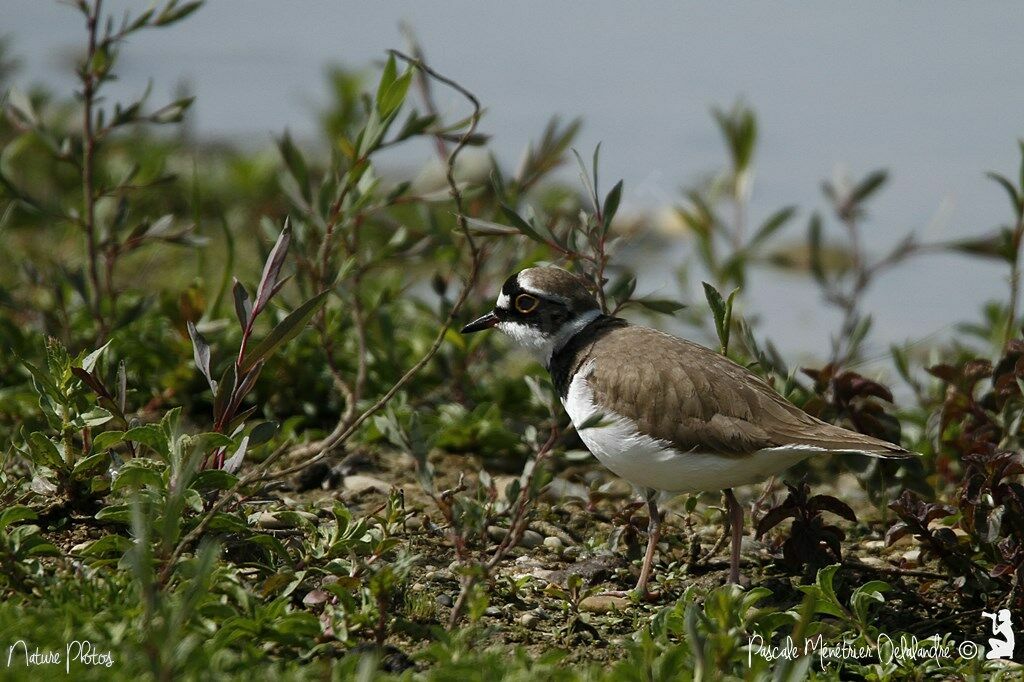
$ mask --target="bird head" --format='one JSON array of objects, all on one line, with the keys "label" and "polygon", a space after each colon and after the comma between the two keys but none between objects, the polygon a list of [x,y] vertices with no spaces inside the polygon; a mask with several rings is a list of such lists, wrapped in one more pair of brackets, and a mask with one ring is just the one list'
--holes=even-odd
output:
[{"label": "bird head", "polygon": [[461,333],[467,334],[495,327],[512,338],[520,345],[533,353],[547,366],[553,354],[575,334],[601,314],[600,306],[583,279],[558,267],[536,267],[523,270],[509,277],[503,285],[494,308],[462,328]]}]

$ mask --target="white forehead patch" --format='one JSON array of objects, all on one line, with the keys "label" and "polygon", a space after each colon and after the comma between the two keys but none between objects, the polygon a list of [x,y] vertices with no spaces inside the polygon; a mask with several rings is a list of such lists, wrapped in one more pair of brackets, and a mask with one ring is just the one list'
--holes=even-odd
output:
[{"label": "white forehead patch", "polygon": [[497,300],[496,305],[497,308],[506,309],[510,309],[510,300],[507,294],[501,292]]},{"label": "white forehead patch", "polygon": [[568,305],[570,299],[539,288],[532,280],[531,274],[528,270],[520,272],[517,279],[520,286],[523,290],[531,294],[559,302],[563,304]]}]

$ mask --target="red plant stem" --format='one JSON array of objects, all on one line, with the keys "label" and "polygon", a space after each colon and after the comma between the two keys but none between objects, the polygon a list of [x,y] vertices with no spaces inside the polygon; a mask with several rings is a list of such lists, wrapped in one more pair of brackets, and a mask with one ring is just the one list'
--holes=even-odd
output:
[{"label": "red plant stem", "polygon": [[83,210],[88,252],[88,266],[93,298],[92,304],[94,316],[100,327],[100,340],[106,336],[106,326],[101,308],[102,302],[102,290],[98,262],[99,258],[95,218],[95,188],[94,171],[96,143],[93,116],[93,111],[95,103],[96,81],[92,65],[97,48],[98,19],[101,12],[102,0],[96,0],[91,12],[87,13],[88,44],[86,56],[81,75],[83,86],[83,117],[82,126],[83,148],[82,182],[83,186]]}]

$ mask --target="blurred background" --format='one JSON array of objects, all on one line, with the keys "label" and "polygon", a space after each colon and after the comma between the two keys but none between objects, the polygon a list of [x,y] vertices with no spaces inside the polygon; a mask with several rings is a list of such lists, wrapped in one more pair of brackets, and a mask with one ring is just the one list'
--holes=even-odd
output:
[{"label": "blurred background", "polygon": [[[983,172],[1014,169],[1024,109],[1024,90],[1016,86],[1024,52],[1018,33],[1020,10],[1014,3],[994,3],[980,8],[958,3],[900,3],[860,3],[845,5],[651,2],[639,15],[618,3],[537,3],[532,9],[496,3],[343,3],[321,0],[295,5],[264,0],[222,1],[209,4],[175,31],[156,31],[126,44],[115,95],[137,96],[152,79],[157,100],[182,87],[198,97],[186,123],[199,140],[226,140],[251,148],[267,147],[287,127],[298,140],[314,141],[317,108],[326,100],[325,66],[336,63],[358,71],[379,68],[385,48],[406,46],[401,21],[414,31],[432,65],[473,89],[488,109],[481,128],[492,136],[491,147],[506,164],[513,164],[551,115],[584,119],[575,145],[585,156],[601,141],[604,177],[625,180],[622,217],[645,212],[664,230],[678,226],[670,209],[681,200],[681,187],[693,185],[724,163],[724,149],[709,110],[740,98],[758,112],[759,136],[749,213],[756,221],[782,205],[795,204],[801,210],[786,230],[802,238],[811,210],[824,207],[820,183],[841,174],[857,178],[878,167],[891,174],[862,227],[868,250],[884,252],[910,231],[933,243],[993,228],[1006,220],[1005,197]],[[987,262],[936,254],[911,261],[877,280],[864,299],[875,320],[870,347],[883,350],[891,342],[952,333],[950,310],[969,311],[1005,288],[1005,269]],[[743,291],[747,307],[760,314],[764,332],[787,354],[808,355],[825,348],[839,317],[803,279],[771,269],[755,271]],[[23,79],[66,89],[74,85],[69,64],[80,48],[81,17],[55,2],[7,0],[3,32],[13,36],[12,51],[23,60]],[[675,240],[669,248],[634,252],[641,290],[676,296],[675,268],[686,255],[686,240]],[[420,168],[435,159],[431,144],[403,145],[377,162],[384,168]],[[439,90],[436,101],[444,113],[460,111],[458,97]],[[558,172],[571,183],[577,174],[570,164]]]}]

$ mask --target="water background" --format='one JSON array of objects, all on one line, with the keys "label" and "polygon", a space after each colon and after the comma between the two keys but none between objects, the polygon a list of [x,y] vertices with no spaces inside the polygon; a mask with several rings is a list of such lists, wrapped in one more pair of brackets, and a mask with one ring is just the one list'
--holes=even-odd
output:
[{"label": "water background", "polygon": [[[983,172],[997,169],[1014,178],[1020,162],[1016,139],[1024,135],[1024,41],[1019,38],[1024,9],[1019,3],[887,2],[830,3],[552,2],[381,2],[214,0],[182,24],[136,37],[125,46],[119,93],[140,93],[153,78],[155,102],[170,96],[182,81],[198,96],[190,123],[198,138],[227,138],[258,149],[287,127],[300,139],[314,139],[316,105],[324,100],[324,66],[329,63],[368,68],[390,47],[406,47],[398,22],[405,19],[415,30],[433,66],[474,90],[488,109],[484,126],[499,157],[511,168],[552,114],[585,118],[579,149],[588,151],[601,140],[604,179],[625,178],[624,211],[653,210],[677,202],[680,188],[722,165],[725,154],[708,109],[741,96],[758,110],[761,134],[751,215],[755,220],[788,203],[801,206],[801,217],[789,230],[794,239],[802,233],[811,210],[822,207],[820,181],[844,170],[858,177],[879,166],[891,169],[891,179],[864,228],[866,244],[879,253],[912,230],[926,240],[943,240],[980,233],[1010,220],[1008,200]],[[976,319],[982,301],[1003,294],[1007,279],[1003,267],[955,256],[928,256],[879,279],[866,300],[876,319],[871,348],[934,334],[948,339],[957,320]],[[762,317],[762,331],[795,360],[824,355],[838,317],[823,306],[816,289],[800,278],[759,270],[744,291],[744,309]],[[47,0],[3,0],[0,33],[9,34],[25,65],[18,79],[71,88],[68,63],[83,39],[82,21],[74,9]],[[685,243],[642,261],[639,291],[676,295],[673,267],[685,256]],[[430,160],[432,149],[425,145],[389,163],[409,168]],[[461,101],[438,90],[439,105],[451,115],[463,110]],[[141,8],[149,3],[120,1],[107,6]]]}]

